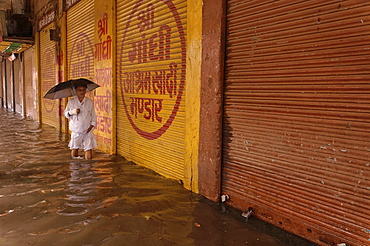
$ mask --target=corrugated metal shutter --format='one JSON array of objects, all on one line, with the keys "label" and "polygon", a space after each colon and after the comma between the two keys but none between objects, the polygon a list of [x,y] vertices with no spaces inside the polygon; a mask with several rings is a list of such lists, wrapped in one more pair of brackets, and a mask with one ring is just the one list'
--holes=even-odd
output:
[{"label": "corrugated metal shutter", "polygon": [[185,98],[183,93],[185,89],[186,33],[186,17],[187,5],[185,0],[161,1],[125,1],[119,0],[117,6],[117,150],[119,154],[136,163],[147,167],[165,176],[184,180],[184,158]]},{"label": "corrugated metal shutter", "polygon": [[6,79],[7,81],[6,74],[6,60],[2,60],[4,61],[1,61],[1,67],[2,77],[1,76],[2,83],[2,106],[6,108],[7,106],[7,86]]},{"label": "corrugated metal shutter", "polygon": [[28,49],[24,52],[24,67],[25,91],[27,92],[25,95],[25,100],[26,116],[30,117],[33,119],[37,120],[37,100],[38,96],[37,80],[33,79],[34,69],[35,69],[34,54],[34,49],[33,47]]},{"label": "corrugated metal shutter", "polygon": [[369,162],[370,130],[370,97],[370,45],[369,41],[370,19],[370,3],[366,1],[266,1],[245,1],[229,0],[227,19],[227,51],[224,117],[224,148],[222,192],[230,196],[230,204],[243,210],[252,207],[256,216],[285,229],[322,245],[335,245],[340,242],[349,245],[370,245],[370,166]]},{"label": "corrugated metal shutter", "polygon": [[[40,57],[41,87],[41,96],[43,97],[48,91],[52,87],[57,83],[56,74],[56,56],[55,45],[54,41],[50,41],[50,29],[55,29],[55,24],[51,23],[40,31]],[[58,100],[53,100],[41,98],[41,122],[58,128],[59,124],[58,109]]]},{"label": "corrugated metal shutter", "polygon": [[12,66],[12,62],[11,62],[6,59],[5,61],[6,63],[6,86],[7,92],[6,90],[7,96],[7,108],[12,111],[14,110],[13,105],[13,89],[14,91],[13,84]]},{"label": "corrugated metal shutter", "polygon": [[21,79],[22,71],[21,61],[20,60],[18,56],[18,59],[17,59],[13,61],[14,65],[14,76],[15,100],[15,111],[18,113],[22,114],[23,112],[23,80]]},{"label": "corrugated metal shutter", "polygon": [[1,107],[5,106],[3,105],[4,101],[3,101],[5,97],[4,92],[4,76],[3,78],[4,74],[4,62],[2,59],[0,62],[0,99],[1,97],[0,102]]},{"label": "corrugated metal shutter", "polygon": [[94,49],[93,45],[94,41],[94,1],[82,0],[67,11],[67,73],[68,79],[85,78],[93,80],[94,76]]}]

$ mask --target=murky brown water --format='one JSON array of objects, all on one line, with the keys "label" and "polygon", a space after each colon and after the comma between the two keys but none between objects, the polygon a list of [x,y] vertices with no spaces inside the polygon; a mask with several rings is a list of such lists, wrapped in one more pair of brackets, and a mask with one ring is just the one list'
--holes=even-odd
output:
[{"label": "murky brown water", "polygon": [[94,161],[74,160],[70,159],[67,147],[66,135],[60,135],[54,128],[24,119],[18,115],[0,110],[0,245],[5,246],[42,245],[102,245],[106,246],[123,245],[262,245],[270,246],[281,245],[275,238],[258,231],[252,224],[237,219],[229,214],[218,209],[214,204],[186,190],[174,180],[165,179],[149,170],[125,161],[122,157],[96,152]]}]

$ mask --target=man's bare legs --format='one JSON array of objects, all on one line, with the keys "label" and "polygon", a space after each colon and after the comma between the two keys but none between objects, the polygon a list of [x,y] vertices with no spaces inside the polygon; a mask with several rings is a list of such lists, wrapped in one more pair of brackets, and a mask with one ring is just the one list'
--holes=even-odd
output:
[{"label": "man's bare legs", "polygon": [[86,151],[85,152],[85,159],[92,159],[92,150],[88,150]]},{"label": "man's bare legs", "polygon": [[71,155],[72,159],[73,157],[77,157],[78,155],[78,149],[72,149],[71,151]]},{"label": "man's bare legs", "polygon": [[[92,159],[93,155],[92,150],[89,150],[85,151],[85,159]],[[78,157],[78,149],[72,149],[71,151],[71,155],[72,159],[74,157]]]}]

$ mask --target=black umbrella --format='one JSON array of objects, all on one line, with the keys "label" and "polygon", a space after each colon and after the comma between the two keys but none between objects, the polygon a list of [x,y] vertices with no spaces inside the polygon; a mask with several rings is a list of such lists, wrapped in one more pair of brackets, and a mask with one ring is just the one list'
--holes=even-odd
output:
[{"label": "black umbrella", "polygon": [[61,98],[72,97],[76,95],[75,88],[75,87],[80,86],[86,86],[87,88],[87,92],[92,91],[97,88],[101,86],[87,79],[83,78],[78,78],[80,79],[74,79],[63,82],[60,83],[51,88],[44,96],[44,98],[53,99],[57,99]]}]

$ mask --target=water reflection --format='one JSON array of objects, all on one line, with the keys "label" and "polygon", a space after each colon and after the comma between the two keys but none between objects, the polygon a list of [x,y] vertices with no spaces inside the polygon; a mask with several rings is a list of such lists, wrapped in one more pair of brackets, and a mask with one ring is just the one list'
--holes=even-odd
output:
[{"label": "water reflection", "polygon": [[70,177],[67,186],[65,202],[63,207],[57,210],[57,214],[67,216],[72,216],[85,214],[96,207],[96,201],[93,199],[95,191],[95,188],[99,182],[100,178],[97,177],[95,173],[92,169],[92,163],[75,162],[71,162],[69,167],[70,171]]},{"label": "water reflection", "polygon": [[12,246],[27,245],[67,245],[71,246],[86,245],[101,245],[105,246],[126,245],[260,245],[276,246],[281,245],[272,237],[257,231],[241,221],[237,220],[201,201],[199,196],[184,189],[177,181],[166,179],[149,170],[130,163],[118,156],[114,156],[99,152],[95,153],[95,159],[91,161],[79,160],[70,160],[67,137],[49,126],[41,125],[11,113],[0,110],[0,191],[0,245]]}]

